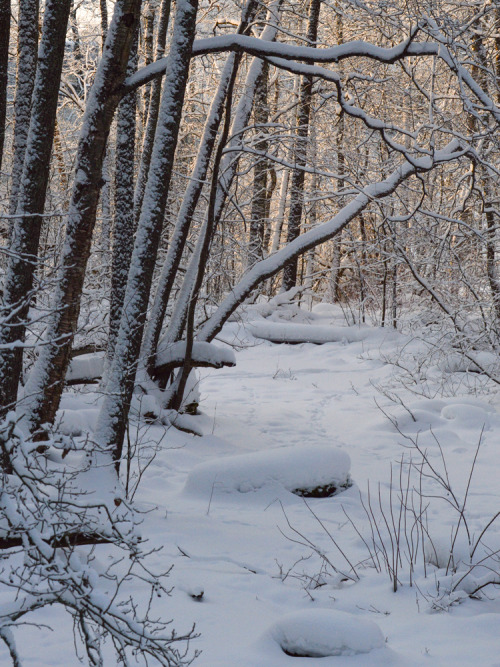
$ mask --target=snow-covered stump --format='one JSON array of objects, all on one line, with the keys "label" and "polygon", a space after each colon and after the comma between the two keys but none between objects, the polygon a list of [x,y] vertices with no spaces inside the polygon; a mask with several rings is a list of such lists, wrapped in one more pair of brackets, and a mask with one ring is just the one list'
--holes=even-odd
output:
[{"label": "snow-covered stump", "polygon": [[329,656],[352,655],[367,653],[384,646],[384,638],[379,627],[372,621],[343,612],[327,609],[307,609],[285,615],[271,629],[271,636],[286,654],[295,657],[302,657],[321,658]]}]

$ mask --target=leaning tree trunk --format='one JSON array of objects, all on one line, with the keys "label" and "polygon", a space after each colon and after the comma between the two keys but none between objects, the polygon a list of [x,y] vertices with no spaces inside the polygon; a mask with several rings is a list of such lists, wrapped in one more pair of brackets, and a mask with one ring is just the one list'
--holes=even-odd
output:
[{"label": "leaning tree trunk", "polygon": [[57,109],[59,87],[71,0],[48,0],[45,7],[40,52],[37,68],[29,133],[22,175],[22,183],[18,198],[17,215],[12,232],[1,313],[2,323],[0,330],[0,410],[5,411],[14,406],[17,398],[18,385],[22,370],[23,348],[29,305],[32,297],[33,279],[36,266],[41,226],[45,203]]},{"label": "leaning tree trunk", "polygon": [[45,422],[52,423],[59,405],[73,339],[76,331],[86,267],[89,255],[102,179],[102,169],[108,135],[115,111],[121,96],[120,87],[124,80],[141,4],[140,0],[116,0],[113,19],[109,28],[105,47],[87,105],[80,137],[75,168],[75,177],[69,210],[67,227],[53,309],[38,359],[27,383],[24,412],[26,425],[33,430]]},{"label": "leaning tree trunk", "polygon": [[[236,75],[236,68],[232,75],[227,92],[224,123],[214,160],[208,208],[205,222],[197,242],[185,279],[187,283],[186,294],[187,298],[184,303],[181,301],[176,320],[178,328],[173,332],[176,340],[181,336],[184,325],[186,330],[186,343],[184,364],[177,375],[165,407],[176,410],[180,410],[188,377],[191,370],[191,361],[194,333],[195,310],[209,257],[211,244],[216,230],[218,220],[215,216],[218,186],[218,176],[222,158],[222,154],[228,139],[230,128],[230,118],[233,92]],[[171,326],[168,333],[172,336]]]},{"label": "leaning tree trunk", "polygon": [[27,0],[19,3],[17,62],[17,70],[14,114],[15,122],[14,129],[12,179],[9,213],[15,215],[27,142],[30,120],[32,96],[36,72],[38,45],[39,0]]},{"label": "leaning tree trunk", "polygon": [[[304,167],[306,163],[307,144],[312,96],[313,78],[309,74],[303,77],[299,97],[299,105],[297,117],[297,134],[295,152],[295,166],[292,175],[287,235],[287,244],[299,236],[304,203],[304,180],[305,176]],[[309,10],[307,37],[310,46],[316,46],[321,0],[311,0]],[[283,275],[283,289],[287,291],[295,286],[297,281],[297,259],[292,259],[285,265]]]},{"label": "leaning tree trunk", "polygon": [[197,0],[185,0],[177,3],[175,22],[163,91],[161,108],[152,159],[155,169],[150,172],[137,232],[129,275],[120,327],[116,342],[114,358],[110,370],[106,396],[100,411],[94,437],[96,443],[106,451],[112,450],[117,470],[121,457],[123,441],[140,350],[152,280],[165,212],[188,76],[192,45],[196,28]]},{"label": "leaning tree trunk", "polygon": [[186,384],[191,368],[191,360],[194,332],[194,325],[195,311],[206,268],[209,258],[211,245],[217,225],[218,220],[215,216],[215,210],[218,188],[218,178],[222,157],[222,153],[228,139],[230,128],[230,118],[233,92],[237,69],[236,67],[232,74],[227,91],[224,114],[224,123],[214,160],[207,214],[186,274],[179,299],[166,337],[173,342],[181,338],[185,326],[186,332],[186,343],[184,363],[174,382],[166,403],[167,408],[179,410],[181,406]]},{"label": "leaning tree trunk", "polygon": [[10,0],[0,0],[0,170],[2,165],[3,152],[5,137],[7,102],[8,70],[8,54],[10,30]]},{"label": "leaning tree trunk", "polygon": [[[219,84],[218,89],[212,102],[205,125],[196,162],[178,215],[176,223],[155,295],[155,300],[145,335],[143,349],[148,369],[152,371],[154,364],[154,358],[168,302],[188,235],[194,213],[200,197],[207,174],[217,135],[223,114],[225,101],[230,83],[236,73],[241,57],[236,54],[229,54]],[[244,33],[255,12],[256,4],[254,0],[249,0],[245,6],[238,31],[239,35]]]}]

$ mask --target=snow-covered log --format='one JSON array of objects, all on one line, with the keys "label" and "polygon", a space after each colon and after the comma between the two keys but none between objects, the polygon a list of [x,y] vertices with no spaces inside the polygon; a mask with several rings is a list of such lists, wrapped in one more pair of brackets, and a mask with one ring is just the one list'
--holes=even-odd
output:
[{"label": "snow-covered log", "polygon": [[[232,367],[236,365],[236,359],[232,349],[219,347],[207,342],[194,341],[191,354],[191,367],[209,367],[213,368]],[[165,374],[174,368],[182,366],[184,364],[186,349],[186,341],[179,341],[157,351],[155,361],[155,375]]]}]

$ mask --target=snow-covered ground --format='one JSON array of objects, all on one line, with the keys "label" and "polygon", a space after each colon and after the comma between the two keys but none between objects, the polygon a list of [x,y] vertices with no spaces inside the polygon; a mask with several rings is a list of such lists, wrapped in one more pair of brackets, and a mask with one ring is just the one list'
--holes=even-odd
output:
[{"label": "snow-covered ground", "polygon": [[[496,586],[488,585],[470,596],[481,585],[500,578],[500,518],[481,534],[500,509],[500,397],[493,390],[476,395],[465,390],[476,377],[454,372],[443,382],[443,371],[430,368],[426,386],[389,362],[414,344],[396,333],[378,329],[342,330],[341,312],[331,307],[319,307],[310,327],[334,326],[339,335],[324,344],[278,344],[265,341],[266,320],[258,316],[255,329],[232,321],[219,338],[237,343],[236,367],[202,371],[200,416],[191,418],[202,437],[157,424],[141,425],[136,435],[146,463],[154,452],[134,499],[144,513],[143,533],[152,552],[147,561],[153,570],[164,571],[173,565],[168,581],[174,590],[156,601],[154,608],[182,634],[195,622],[199,637],[191,642],[191,649],[203,651],[194,664],[205,667],[297,667],[316,664],[339,667],[428,666],[500,666],[500,597]],[[77,666],[70,619],[59,610],[44,609],[30,620],[51,625],[53,630],[24,626],[14,632],[27,667]],[[331,485],[339,489],[332,497],[304,498],[291,492]],[[93,427],[95,395],[89,394],[78,427]],[[109,554],[105,546],[96,548],[97,561],[104,567]],[[63,407],[80,408],[82,398],[66,398]],[[456,395],[440,396],[438,387],[459,387]],[[130,595],[141,599],[140,585],[131,583]],[[0,647],[0,665],[8,664],[7,652]]]}]

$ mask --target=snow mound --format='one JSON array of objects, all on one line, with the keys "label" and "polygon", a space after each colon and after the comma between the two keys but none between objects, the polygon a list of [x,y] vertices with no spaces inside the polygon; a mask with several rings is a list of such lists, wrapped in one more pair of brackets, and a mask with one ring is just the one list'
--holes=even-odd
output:
[{"label": "snow mound", "polygon": [[[224,458],[199,464],[190,472],[185,487],[187,493],[208,497],[215,491],[228,494],[254,492],[264,488],[279,485],[289,491],[303,496],[307,490],[319,489],[319,495],[332,495],[333,491],[349,485],[350,458],[346,453],[336,448],[323,446],[310,447],[281,447],[270,450]],[[327,493],[327,489],[332,489],[332,493]]]},{"label": "snow mound", "polygon": [[307,610],[287,614],[272,627],[271,632],[272,637],[288,655],[299,657],[315,657],[320,658],[328,656],[351,655],[366,653],[384,645],[384,638],[380,629],[374,622],[340,611],[325,609]]},{"label": "snow mound", "polygon": [[102,352],[85,354],[74,357],[70,362],[66,377],[66,383],[83,383],[87,381],[93,381],[101,377],[104,365],[104,352]]},{"label": "snow mound", "polygon": [[249,325],[249,329],[254,337],[277,343],[289,343],[293,344],[304,343],[308,343],[321,344],[329,342],[339,342],[346,341],[350,343],[362,341],[373,334],[373,330],[368,327],[362,328],[355,326],[332,326],[305,324],[299,324],[283,322],[274,322],[267,320],[253,322]]}]

